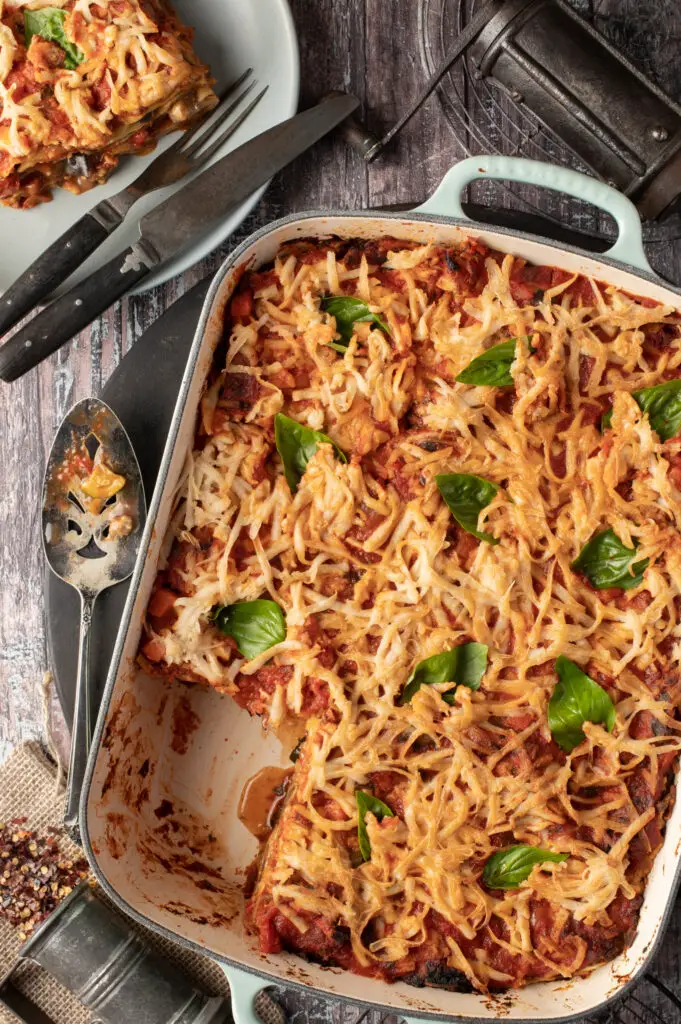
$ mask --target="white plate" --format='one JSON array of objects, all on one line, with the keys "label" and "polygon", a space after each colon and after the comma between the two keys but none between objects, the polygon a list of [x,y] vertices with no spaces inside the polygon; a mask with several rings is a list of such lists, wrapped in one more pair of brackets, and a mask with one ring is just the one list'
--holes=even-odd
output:
[{"label": "white plate", "polygon": [[[247,120],[216,155],[215,159],[277,123],[293,115],[297,108],[299,84],[299,64],[296,34],[287,0],[174,0],[175,9],[182,20],[195,28],[195,49],[199,56],[209,64],[218,84],[218,91],[250,66],[259,83],[270,85],[268,91]],[[0,206],[0,294],[54,241],[73,223],[99,201],[119,191],[133,181],[161,150],[178,138],[172,134],[148,157],[123,157],[119,167],[106,184],[80,196],[57,190],[53,201],[28,211],[16,211]],[[180,258],[163,266],[137,290],[144,291],[183,272],[218,246],[240,225],[264,192],[263,187]],[[137,239],[137,220],[146,212],[186,182],[182,182],[173,188],[154,193],[134,206],[126,221],[69,280],[69,286],[93,271]]]}]

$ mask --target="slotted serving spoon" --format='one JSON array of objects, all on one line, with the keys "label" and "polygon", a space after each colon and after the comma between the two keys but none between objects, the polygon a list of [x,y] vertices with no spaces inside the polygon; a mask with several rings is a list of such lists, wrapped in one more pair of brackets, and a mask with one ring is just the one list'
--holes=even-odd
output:
[{"label": "slotted serving spoon", "polygon": [[[118,418],[106,404],[96,398],[88,398],[75,405],[65,417],[55,437],[46,468],[43,491],[42,532],[45,555],[53,572],[79,592],[81,600],[80,639],[70,761],[64,823],[74,839],[80,843],[78,820],[79,800],[91,742],[93,709],[90,688],[90,633],[95,602],[102,591],[128,578],[132,574],[146,515],[146,504],[139,466],[129,438]],[[81,490],[81,483],[88,478],[93,467],[101,464],[125,481],[124,485],[111,497],[93,498]]]}]

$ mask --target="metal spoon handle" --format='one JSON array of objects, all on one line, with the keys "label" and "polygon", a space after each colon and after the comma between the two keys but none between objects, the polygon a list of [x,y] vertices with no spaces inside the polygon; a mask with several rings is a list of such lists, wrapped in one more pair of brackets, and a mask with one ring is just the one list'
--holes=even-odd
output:
[{"label": "metal spoon handle", "polygon": [[67,789],[67,796],[64,823],[72,838],[80,844],[79,813],[79,805],[92,736],[90,677],[90,640],[93,610],[96,598],[96,593],[81,590],[81,616],[76,693],[71,742],[71,750]]}]

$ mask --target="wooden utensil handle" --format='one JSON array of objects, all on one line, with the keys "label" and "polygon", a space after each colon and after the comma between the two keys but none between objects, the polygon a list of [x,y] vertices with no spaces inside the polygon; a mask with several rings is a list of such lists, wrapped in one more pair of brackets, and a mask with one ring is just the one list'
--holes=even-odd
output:
[{"label": "wooden utensil handle", "polygon": [[77,269],[103,242],[117,225],[113,224],[109,230],[88,213],[74,224],[58,239],[15,281],[0,299],[0,337],[6,333],[45,299]]},{"label": "wooden utensil handle", "polygon": [[8,340],[0,349],[0,380],[14,381],[33,368],[71,339],[150,273],[151,263],[144,262],[139,250],[134,246],[109,262],[54,302]]}]

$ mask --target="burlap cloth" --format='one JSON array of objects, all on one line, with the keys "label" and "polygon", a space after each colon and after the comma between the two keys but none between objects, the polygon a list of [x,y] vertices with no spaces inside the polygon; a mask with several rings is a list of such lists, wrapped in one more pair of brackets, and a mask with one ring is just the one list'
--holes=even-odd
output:
[{"label": "burlap cloth", "polygon": [[[37,743],[27,743],[16,750],[0,769],[0,821],[27,816],[27,828],[42,834],[49,826],[60,826],[63,819],[65,793],[57,790],[57,768]],[[87,1024],[91,1017],[71,994],[36,966],[25,963],[12,979],[18,988],[41,1007],[58,1024]],[[228,995],[229,991],[225,975],[217,964],[206,957],[190,953],[140,928],[134,927],[153,946],[171,958],[196,980],[197,985],[212,995]],[[21,943],[16,929],[0,918],[0,978],[16,963]],[[77,856],[83,853],[65,836],[59,841],[63,851]],[[16,1018],[0,1006],[0,1023],[16,1024]]]}]

